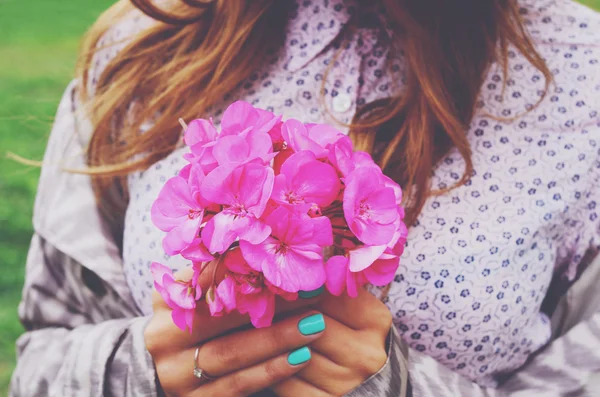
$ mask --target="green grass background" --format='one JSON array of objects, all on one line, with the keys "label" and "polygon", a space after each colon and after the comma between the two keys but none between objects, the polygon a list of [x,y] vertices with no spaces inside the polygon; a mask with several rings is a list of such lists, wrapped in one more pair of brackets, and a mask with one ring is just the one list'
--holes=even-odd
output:
[{"label": "green grass background", "polygon": [[[66,85],[73,75],[74,64],[81,35],[100,13],[111,4],[113,0],[0,0],[0,396],[6,395],[10,376],[15,363],[14,342],[22,331],[16,312],[23,280],[25,259],[31,232],[32,207],[39,172],[36,168],[23,166],[5,158],[5,152],[10,151],[31,159],[41,159],[58,101]],[[584,0],[586,4],[600,9],[600,0]]]}]

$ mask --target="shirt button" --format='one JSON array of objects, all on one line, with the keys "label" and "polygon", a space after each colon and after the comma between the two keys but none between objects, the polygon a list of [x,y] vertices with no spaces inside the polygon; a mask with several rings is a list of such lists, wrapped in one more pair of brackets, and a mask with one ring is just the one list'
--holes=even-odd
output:
[{"label": "shirt button", "polygon": [[346,112],[351,109],[352,104],[352,100],[349,95],[343,94],[338,94],[337,96],[333,98],[332,104],[333,106],[333,110],[338,113],[342,113]]}]

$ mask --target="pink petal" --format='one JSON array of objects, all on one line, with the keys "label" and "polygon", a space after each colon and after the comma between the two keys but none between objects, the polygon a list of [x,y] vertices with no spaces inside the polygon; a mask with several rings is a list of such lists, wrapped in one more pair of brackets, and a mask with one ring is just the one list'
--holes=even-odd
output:
[{"label": "pink petal", "polygon": [[355,168],[370,167],[377,170],[380,170],[379,166],[376,164],[370,154],[362,151],[357,151],[352,154],[352,160],[355,164]]},{"label": "pink petal", "polygon": [[152,274],[155,281],[158,282],[162,287],[162,281],[164,276],[168,274],[171,278],[173,277],[172,270],[168,267],[164,265],[157,262],[152,262],[150,269],[151,273]]},{"label": "pink petal", "polygon": [[187,214],[176,217],[171,217],[163,215],[160,211],[156,201],[155,201],[151,208],[151,219],[153,224],[160,230],[167,232],[173,229],[181,224],[187,220],[189,212]]},{"label": "pink petal", "polygon": [[384,260],[385,259],[380,259],[376,261],[368,268],[364,269],[363,273],[366,278],[368,282],[376,286],[383,286],[387,285],[393,281],[400,262],[400,257],[395,257],[397,258]]},{"label": "pink petal", "polygon": [[335,166],[344,177],[350,174],[355,168],[355,163],[352,158],[353,152],[353,146],[351,141],[349,137],[345,136],[339,139],[330,149],[328,158],[331,164]]},{"label": "pink petal", "polygon": [[[365,244],[375,245],[386,244],[390,242],[397,228],[394,223],[398,218],[399,213],[394,192],[391,188],[386,188],[380,170],[369,167],[356,169],[346,179],[346,188],[344,193],[343,204],[344,215],[352,232]],[[360,205],[366,205],[367,209],[365,215],[360,215],[358,210]]]},{"label": "pink petal", "polygon": [[248,161],[251,161],[255,159],[261,159],[264,163],[269,162],[275,157],[276,153],[273,153],[273,144],[271,139],[267,133],[257,131],[253,130],[248,135],[246,139],[248,144],[250,148],[250,152],[248,157]]},{"label": "pink petal", "polygon": [[296,151],[307,150],[313,152],[317,158],[323,158],[327,157],[328,151],[309,137],[308,132],[304,124],[297,120],[293,119],[289,119],[282,124],[282,134],[289,147]]},{"label": "pink petal", "polygon": [[177,175],[183,178],[183,179],[187,181],[190,175],[191,167],[195,164],[188,164],[182,168]]},{"label": "pink petal", "polygon": [[395,182],[390,178],[389,177],[384,175],[384,183],[386,187],[391,188],[394,192],[394,193],[396,200],[396,204],[399,205],[402,203],[403,195],[402,189],[401,189],[400,185]]},{"label": "pink petal", "polygon": [[335,200],[341,188],[340,180],[334,168],[327,164],[315,160],[314,153],[307,151],[301,151],[294,154],[285,161],[281,168],[280,180],[277,186],[278,192],[272,197],[283,204],[295,204],[290,201],[288,194],[292,194],[294,198],[303,203],[314,203],[320,206],[328,206]]},{"label": "pink petal", "polygon": [[299,151],[291,155],[283,164],[281,168],[281,173],[291,178],[298,173],[298,172],[303,165],[316,161],[316,157],[314,153],[310,151],[305,150]]},{"label": "pink petal", "polygon": [[224,211],[217,214],[207,223],[202,232],[202,239],[209,252],[214,252],[221,253],[225,252],[238,237],[240,229],[242,231],[249,221],[247,217],[241,218],[237,217],[235,214],[228,211]]},{"label": "pink petal", "polygon": [[171,269],[157,262],[153,262],[151,266],[151,272],[153,276],[154,282],[154,286],[157,291],[161,296],[165,302],[170,308],[175,307],[166,288],[163,287],[163,279],[168,278],[173,278],[173,275]]},{"label": "pink petal", "polygon": [[231,181],[231,175],[236,168],[234,168],[227,166],[219,166],[209,173],[204,180],[202,184],[201,193],[205,200],[218,204],[232,205],[235,201],[235,196],[237,189],[234,191],[235,186],[232,186]]},{"label": "pink petal", "polygon": [[351,230],[360,241],[366,244],[374,244],[372,245],[386,244],[390,241],[394,234],[396,227],[394,224],[383,225],[372,222],[367,223],[357,217],[348,224]]},{"label": "pink petal", "polygon": [[200,223],[202,219],[201,217],[190,219],[186,217],[181,224],[177,226],[167,233],[163,240],[163,248],[168,255],[176,255],[189,246],[198,234]]},{"label": "pink petal", "polygon": [[238,189],[239,201],[242,205],[257,218],[261,216],[265,209],[272,192],[274,181],[274,174],[272,168],[263,166],[258,164],[245,164],[243,172],[238,181],[239,191]]},{"label": "pink petal", "polygon": [[240,248],[236,248],[229,251],[224,255],[223,262],[226,268],[232,272],[239,274],[246,275],[253,271],[246,261],[243,256]]},{"label": "pink petal", "polygon": [[310,291],[318,288],[325,283],[325,275],[323,258],[320,252],[321,248],[313,244],[309,245],[288,247],[285,252],[279,251],[280,243],[272,238],[268,238],[264,243],[254,245],[241,241],[240,246],[245,259],[252,268],[263,272],[265,277],[271,284],[288,292],[297,292],[301,290]]},{"label": "pink petal", "polygon": [[[177,327],[183,331],[187,331],[185,330],[188,329],[188,322],[186,310],[182,309],[173,309],[171,314],[173,322]],[[191,331],[191,327],[189,327],[190,329]]]},{"label": "pink petal", "polygon": [[354,204],[359,202],[385,187],[383,179],[383,175],[381,171],[377,169],[369,167],[362,168],[357,168],[345,178],[346,187],[344,195],[344,204]]},{"label": "pink petal", "polygon": [[185,309],[192,309],[196,307],[195,295],[190,294],[191,288],[191,282],[183,283],[185,282],[176,281],[170,277],[163,277],[163,287],[168,291],[170,298],[174,305],[180,308]]},{"label": "pink petal", "polygon": [[199,201],[194,197],[197,192],[199,192],[202,187],[202,183],[206,175],[199,164],[191,164],[187,179],[188,185],[193,198],[195,202]]},{"label": "pink petal", "polygon": [[281,289],[274,286],[267,281],[269,280],[265,280],[265,284],[270,291],[277,296],[278,296],[288,301],[294,301],[298,299],[298,294],[296,293],[292,293],[285,291],[281,290]]},{"label": "pink petal", "polygon": [[254,131],[262,133],[267,133],[273,138],[281,137],[281,116],[276,116],[271,112],[259,108],[255,108],[259,116],[259,118],[256,122],[254,126]]},{"label": "pink petal", "polygon": [[182,249],[180,253],[184,258],[194,262],[198,262],[199,263],[212,261],[214,258],[208,250],[200,237],[196,237],[186,248]]},{"label": "pink petal", "polygon": [[371,212],[371,220],[380,224],[389,224],[396,221],[398,218],[398,206],[396,203],[396,197],[392,188],[384,188],[376,191],[363,201],[364,203],[368,205],[373,209]]},{"label": "pink petal", "polygon": [[326,148],[333,143],[346,136],[338,130],[331,126],[327,124],[315,124],[308,127],[308,137],[321,146],[321,147]]},{"label": "pink petal", "polygon": [[200,209],[199,203],[193,200],[191,191],[187,181],[179,176],[175,176],[167,181],[161,190],[153,206],[152,212],[159,212],[164,216],[172,218],[180,217],[188,214],[190,209]]},{"label": "pink petal", "polygon": [[271,228],[266,224],[262,221],[252,217],[246,217],[248,223],[243,226],[239,232],[239,236],[240,240],[245,240],[253,244],[258,244],[264,241],[271,233]]},{"label": "pink petal", "polygon": [[249,163],[232,169],[226,166],[220,166],[207,175],[202,186],[202,193],[205,199],[214,203],[228,205],[237,207],[242,206],[248,211],[257,217],[260,217],[265,208],[273,188],[274,178],[273,170],[269,167],[258,164]]},{"label": "pink petal", "polygon": [[221,126],[223,130],[242,129],[242,126],[247,126],[255,124],[259,120],[260,116],[256,109],[249,103],[242,101],[236,101],[227,107],[223,114],[221,122]]},{"label": "pink petal", "polygon": [[218,134],[214,126],[211,121],[203,119],[198,119],[190,122],[184,136],[184,140],[187,146],[192,146],[204,143],[215,140]]},{"label": "pink petal", "polygon": [[236,295],[235,290],[236,284],[234,280],[230,277],[225,277],[217,287],[216,294],[223,305],[225,309],[228,313],[232,311],[236,308]]},{"label": "pink petal", "polygon": [[349,251],[349,268],[351,272],[359,272],[365,269],[370,266],[383,254],[387,247],[385,245],[375,246],[371,246],[365,245]]},{"label": "pink petal", "polygon": [[333,234],[332,227],[330,219],[324,216],[319,216],[321,217],[310,218],[314,228],[311,242],[318,245],[318,246],[325,247],[333,245]]},{"label": "pink petal", "polygon": [[360,273],[358,273],[348,272],[347,275],[346,280],[347,295],[355,299],[358,295],[358,291],[361,284],[359,280]]},{"label": "pink petal", "polygon": [[248,159],[251,149],[249,144],[246,139],[236,135],[229,135],[220,137],[213,148],[213,155],[219,164],[219,165],[240,164],[244,162]]},{"label": "pink petal", "polygon": [[343,293],[346,288],[346,280],[348,271],[348,258],[341,256],[334,256],[329,259],[325,265],[326,277],[326,286],[328,290],[332,295],[339,296]]},{"label": "pink petal", "polygon": [[[263,328],[271,326],[273,318],[275,314],[275,300],[273,295],[267,291],[264,291],[258,299],[262,299],[264,301],[262,303],[254,305],[251,310],[248,310],[248,313],[251,319],[252,324],[257,328]],[[264,308],[260,307],[264,304]]]},{"label": "pink petal", "polygon": [[[284,139],[281,132],[281,128],[282,124],[281,121],[281,117],[277,117],[279,118],[273,119],[273,124],[270,129],[267,130],[268,133],[271,139],[274,146],[279,145],[283,143]],[[266,130],[267,126],[261,128],[261,132],[262,131]]]},{"label": "pink petal", "polygon": [[282,166],[287,160],[290,156],[294,154],[294,150],[287,148],[289,149],[284,149],[279,152],[274,159],[273,163],[273,167],[275,175],[279,174]]}]

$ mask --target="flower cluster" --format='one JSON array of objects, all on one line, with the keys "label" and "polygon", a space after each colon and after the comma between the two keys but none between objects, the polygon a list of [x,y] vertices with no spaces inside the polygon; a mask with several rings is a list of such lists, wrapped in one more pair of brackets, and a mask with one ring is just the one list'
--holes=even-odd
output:
[{"label": "flower cluster", "polygon": [[[176,280],[168,268],[156,263],[152,267],[156,287],[173,312],[173,319],[180,328],[191,330],[193,315],[197,302],[204,296],[212,315],[217,316],[234,311],[249,315],[254,327],[270,326],[274,315],[276,296],[291,300],[296,299],[299,291],[312,291],[325,285],[331,294],[356,296],[360,287],[369,283],[380,287],[391,282],[398,267],[407,233],[403,220],[402,192],[399,186],[384,174],[367,153],[355,151],[349,138],[331,126],[320,124],[306,124],[294,119],[286,120],[244,102],[234,102],[223,114],[220,134],[210,120],[194,120],[186,128],[184,140],[190,151],[184,157],[189,163],[177,175],[166,182],[151,210],[153,223],[165,233],[163,248],[168,255],[180,255],[194,263],[194,277],[188,282]],[[224,276],[220,282],[214,281],[204,295],[197,281],[199,276],[212,263]]]}]

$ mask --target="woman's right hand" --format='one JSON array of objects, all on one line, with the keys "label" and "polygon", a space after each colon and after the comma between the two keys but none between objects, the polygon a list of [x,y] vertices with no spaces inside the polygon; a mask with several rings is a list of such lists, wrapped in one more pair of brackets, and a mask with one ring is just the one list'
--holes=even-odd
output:
[{"label": "woman's right hand", "polygon": [[[249,396],[291,377],[307,365],[310,358],[310,350],[304,347],[321,336],[325,327],[323,316],[314,311],[303,310],[301,314],[292,315],[279,322],[274,323],[271,327],[259,329],[250,328],[232,333],[228,332],[249,324],[249,317],[234,313],[221,317],[212,317],[206,305],[198,305],[194,319],[192,335],[175,327],[171,318],[171,311],[156,291],[153,298],[154,315],[145,331],[146,348],[153,358],[161,387],[167,396],[203,397],[214,396],[231,396],[236,397]],[[317,298],[284,303],[278,307],[278,312],[294,311],[316,303]],[[215,380],[208,381],[194,377],[194,354],[199,346],[198,367]],[[200,285],[205,289],[209,281],[203,274],[200,279]],[[185,271],[176,275],[181,279],[189,279],[192,275]],[[299,325],[302,319],[309,318],[301,324],[312,323],[308,327]]]}]

